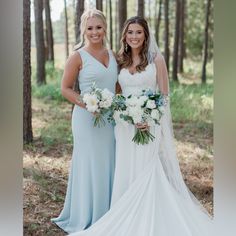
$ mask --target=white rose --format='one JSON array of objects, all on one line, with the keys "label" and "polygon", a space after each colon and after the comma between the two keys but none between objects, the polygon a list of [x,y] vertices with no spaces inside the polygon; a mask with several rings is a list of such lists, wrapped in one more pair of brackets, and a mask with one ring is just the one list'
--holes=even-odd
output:
[{"label": "white rose", "polygon": [[132,96],[129,98],[127,98],[126,103],[127,106],[137,106],[138,104],[138,98],[136,96]]},{"label": "white rose", "polygon": [[147,108],[152,109],[156,108],[156,105],[154,100],[148,100],[146,106]]},{"label": "white rose", "polygon": [[140,96],[138,100],[138,104],[136,105],[143,106],[144,104],[144,103],[148,98],[147,97],[143,95],[144,96]]},{"label": "white rose", "polygon": [[140,116],[134,116],[132,117],[134,124],[141,123],[142,121],[142,117]]},{"label": "white rose", "polygon": [[103,108],[109,108],[111,106],[112,100],[103,100],[105,101],[100,101],[99,104],[100,107]]},{"label": "white rose", "polygon": [[161,106],[158,108],[161,113],[164,113],[165,109],[165,107],[163,106]]},{"label": "white rose", "polygon": [[91,95],[92,94],[86,93],[82,96],[84,97],[82,98],[84,103],[88,103],[87,102],[89,99]]},{"label": "white rose", "polygon": [[140,109],[142,108],[135,106],[137,107],[129,107],[128,112],[129,116],[131,116],[135,124],[138,123],[140,123],[142,120],[143,113],[143,109]]},{"label": "white rose", "polygon": [[153,109],[151,112],[151,117],[154,119],[159,120],[160,119],[160,115],[158,110],[157,109]]},{"label": "white rose", "polygon": [[93,112],[98,111],[98,100],[96,96],[97,95],[85,94],[83,98],[83,100],[86,105],[86,107],[89,112]]},{"label": "white rose", "polygon": [[142,115],[143,115],[143,109],[141,107],[135,106],[133,107],[128,107],[128,112],[129,116]]},{"label": "white rose", "polygon": [[112,100],[112,99],[114,95],[112,92],[111,92],[106,88],[101,92],[102,96],[102,100],[110,100],[108,101]]}]

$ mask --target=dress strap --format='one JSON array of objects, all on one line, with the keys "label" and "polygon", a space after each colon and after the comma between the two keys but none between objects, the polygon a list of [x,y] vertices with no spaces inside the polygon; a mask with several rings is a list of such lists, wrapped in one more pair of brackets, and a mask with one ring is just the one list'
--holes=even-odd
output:
[{"label": "dress strap", "polygon": [[108,51],[110,58],[112,58],[116,60],[116,59],[112,50],[110,49],[108,49]]}]

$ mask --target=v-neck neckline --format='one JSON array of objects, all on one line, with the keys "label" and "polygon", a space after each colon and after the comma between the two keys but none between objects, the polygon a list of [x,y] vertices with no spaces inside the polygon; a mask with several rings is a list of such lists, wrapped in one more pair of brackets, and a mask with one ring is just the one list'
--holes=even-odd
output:
[{"label": "v-neck neckline", "polygon": [[110,63],[111,58],[110,55],[109,51],[107,49],[108,55],[108,65],[107,66],[105,65],[91,54],[91,52],[90,54],[87,50],[83,49],[83,51],[84,51],[91,57],[100,64],[103,68],[108,69],[109,69]]},{"label": "v-neck neckline", "polygon": [[130,76],[133,76],[137,74],[142,74],[142,73],[147,71],[147,68],[150,67],[148,66],[152,64],[148,64],[145,69],[146,70],[144,70],[140,72],[136,71],[135,73],[131,73],[129,69],[127,68],[122,68],[122,70],[126,70]]}]

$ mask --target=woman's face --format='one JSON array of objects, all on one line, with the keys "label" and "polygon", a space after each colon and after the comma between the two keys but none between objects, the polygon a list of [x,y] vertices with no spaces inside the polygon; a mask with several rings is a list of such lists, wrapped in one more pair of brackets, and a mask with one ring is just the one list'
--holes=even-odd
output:
[{"label": "woman's face", "polygon": [[145,39],[145,35],[144,30],[142,26],[136,23],[135,23],[128,25],[128,29],[126,35],[126,42],[131,48],[136,49],[141,48]]},{"label": "woman's face", "polygon": [[96,17],[89,17],[87,21],[85,32],[85,36],[87,40],[91,43],[95,44],[102,43],[105,36],[104,24],[103,24],[102,20]]}]

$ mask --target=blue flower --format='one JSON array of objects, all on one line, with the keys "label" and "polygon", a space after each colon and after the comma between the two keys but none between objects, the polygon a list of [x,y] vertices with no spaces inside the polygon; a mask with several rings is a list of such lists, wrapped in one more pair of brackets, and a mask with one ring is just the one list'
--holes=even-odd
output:
[{"label": "blue flower", "polygon": [[156,105],[159,106],[163,106],[164,104],[164,103],[163,99],[160,99],[156,100]]},{"label": "blue flower", "polygon": [[152,96],[153,95],[153,91],[150,89],[149,89],[145,91],[144,95],[148,96]]}]

